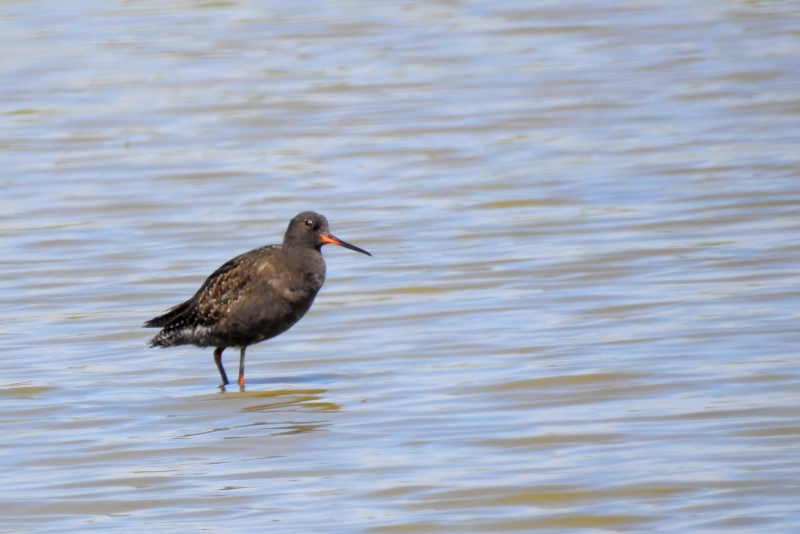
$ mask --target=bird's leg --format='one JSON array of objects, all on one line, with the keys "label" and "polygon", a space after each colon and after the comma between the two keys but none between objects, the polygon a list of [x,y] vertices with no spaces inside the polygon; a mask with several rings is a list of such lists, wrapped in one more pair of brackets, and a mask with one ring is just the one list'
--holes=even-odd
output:
[{"label": "bird's leg", "polygon": [[222,353],[225,349],[225,347],[217,347],[214,352],[214,360],[221,376],[224,385],[229,384],[222,362]]},{"label": "bird's leg", "polygon": [[246,347],[242,347],[240,353],[240,360],[239,371],[238,382],[239,386],[243,389],[245,385],[244,376],[244,371],[245,353]]}]

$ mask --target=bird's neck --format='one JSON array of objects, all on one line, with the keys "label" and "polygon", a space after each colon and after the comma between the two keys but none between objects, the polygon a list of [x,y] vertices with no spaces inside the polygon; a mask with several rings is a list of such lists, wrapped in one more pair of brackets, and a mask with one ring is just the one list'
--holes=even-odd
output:
[{"label": "bird's neck", "polygon": [[313,248],[307,248],[284,248],[285,252],[285,261],[287,265],[292,271],[300,273],[320,271],[320,269],[324,270],[324,261],[321,254],[321,250]]}]

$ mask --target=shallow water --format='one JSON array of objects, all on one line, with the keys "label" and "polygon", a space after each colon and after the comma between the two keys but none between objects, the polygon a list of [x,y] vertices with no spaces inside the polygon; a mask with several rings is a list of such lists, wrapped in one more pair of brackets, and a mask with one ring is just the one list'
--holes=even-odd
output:
[{"label": "shallow water", "polygon": [[[365,2],[1,2],[0,8],[0,349],[6,362],[0,383],[0,531],[471,532],[542,531],[791,532],[800,528],[799,370],[796,362],[800,292],[800,105],[798,71],[800,10],[793,2],[538,3],[512,2],[369,3]],[[280,240],[288,219],[306,208],[326,214],[335,235],[373,252],[374,258],[327,246],[328,280],[309,314],[289,332],[248,350],[247,391],[220,391],[210,348],[148,349],[143,322],[191,295],[208,274],[236,253]],[[236,353],[229,349],[224,362],[235,373]]]}]

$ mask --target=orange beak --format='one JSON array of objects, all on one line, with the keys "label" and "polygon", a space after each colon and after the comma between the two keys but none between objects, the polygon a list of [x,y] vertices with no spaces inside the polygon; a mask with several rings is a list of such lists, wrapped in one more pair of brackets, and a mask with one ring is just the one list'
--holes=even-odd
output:
[{"label": "orange beak", "polygon": [[372,256],[370,253],[360,248],[341,240],[330,234],[320,234],[320,240],[321,244],[333,244],[352,250],[368,255],[368,256]]}]

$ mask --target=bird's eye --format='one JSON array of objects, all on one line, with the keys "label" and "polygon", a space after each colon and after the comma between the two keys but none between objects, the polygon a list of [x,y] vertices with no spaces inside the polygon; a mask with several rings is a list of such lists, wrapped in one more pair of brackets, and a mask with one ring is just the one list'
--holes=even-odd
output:
[{"label": "bird's eye", "polygon": [[313,221],[311,220],[306,220],[304,223],[306,227],[311,227],[313,225]]}]

